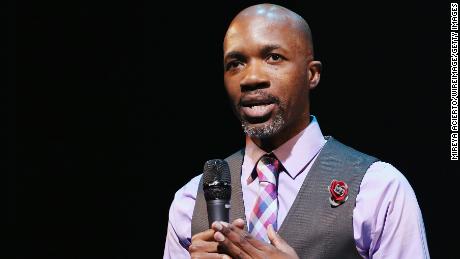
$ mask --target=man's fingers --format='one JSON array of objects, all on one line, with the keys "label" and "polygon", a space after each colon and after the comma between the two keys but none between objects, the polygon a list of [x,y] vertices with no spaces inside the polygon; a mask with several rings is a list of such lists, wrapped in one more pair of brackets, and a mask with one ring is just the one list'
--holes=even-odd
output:
[{"label": "man's fingers", "polygon": [[196,253],[207,252],[217,252],[218,242],[205,241],[201,240],[196,240],[189,246],[188,250],[190,254]]},{"label": "man's fingers", "polygon": [[202,253],[216,253],[218,244],[214,239],[213,235],[214,235],[215,231],[212,229],[208,229],[208,230],[198,233],[192,237],[192,240],[188,250],[191,255],[194,255]]},{"label": "man's fingers", "polygon": [[214,241],[213,236],[215,232],[216,231],[212,229],[208,229],[208,230],[195,234],[192,238],[192,242],[193,244],[194,240],[201,240],[210,241]]},{"label": "man's fingers", "polygon": [[219,253],[224,253],[229,255],[233,258],[246,259],[253,258],[249,255],[243,250],[235,244],[229,239],[224,236],[221,232],[217,232],[214,234],[214,238],[219,242],[218,249]]},{"label": "man's fingers", "polygon": [[256,238],[246,231],[242,229],[236,228],[232,228],[233,232],[235,232],[242,238],[254,247],[259,250],[265,250],[270,247],[267,243]]},{"label": "man's fingers", "polygon": [[234,220],[232,224],[237,227],[241,229],[244,229],[245,225],[245,221],[243,219],[239,218],[235,220]]},{"label": "man's fingers", "polygon": [[229,256],[224,254],[212,253],[197,253],[192,255],[191,254],[191,259],[233,259]]},{"label": "man's fingers", "polygon": [[[219,232],[221,232],[225,238],[229,240],[238,247],[253,257],[261,255],[260,250],[266,247],[268,245],[263,242],[256,239],[247,232],[239,228],[225,222],[221,222],[221,225],[217,227],[220,228]],[[220,241],[217,238],[216,241]]]}]

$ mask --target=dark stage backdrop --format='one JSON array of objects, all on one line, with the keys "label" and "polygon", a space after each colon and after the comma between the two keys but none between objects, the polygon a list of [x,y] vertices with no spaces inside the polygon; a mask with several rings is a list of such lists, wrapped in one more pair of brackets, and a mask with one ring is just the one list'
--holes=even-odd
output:
[{"label": "dark stage backdrop", "polygon": [[[156,1],[113,3],[46,3],[36,1],[28,4],[17,4],[17,33],[16,146],[15,175],[12,179],[9,213],[16,243],[14,254],[19,258],[160,258],[163,252],[169,207],[176,191],[200,171],[206,159],[226,157],[244,144],[238,121],[233,116],[224,91],[222,67],[222,41],[227,24],[238,11],[254,2],[196,3],[160,2]],[[285,4],[305,17],[312,28],[317,59],[323,61],[324,69],[319,87],[312,93],[312,113],[317,116],[324,134],[334,136],[343,142],[392,164],[405,174],[415,191],[423,213],[430,251],[433,258],[451,258],[459,236],[454,231],[458,222],[454,212],[458,208],[456,163],[450,162],[450,58],[450,4],[437,2],[411,4],[402,2],[373,4],[344,4],[293,1]]]}]

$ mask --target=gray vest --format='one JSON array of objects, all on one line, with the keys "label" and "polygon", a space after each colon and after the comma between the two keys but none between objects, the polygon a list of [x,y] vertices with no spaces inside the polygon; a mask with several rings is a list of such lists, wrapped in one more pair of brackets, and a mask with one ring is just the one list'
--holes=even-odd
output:
[{"label": "gray vest", "polygon": [[[354,239],[352,218],[357,196],[362,179],[370,165],[379,160],[359,152],[343,144],[331,137],[326,137],[327,141],[309,171],[295,200],[278,232],[287,243],[294,248],[300,258],[312,258],[316,259],[323,258],[361,258],[357,252]],[[245,219],[245,215],[241,184],[241,167],[244,155],[242,149],[225,159],[229,164],[232,180],[232,191],[230,215],[230,222],[237,218]],[[202,181],[200,181],[191,225],[192,235],[208,229],[207,210],[202,188]],[[329,202],[330,195],[328,187],[333,179],[345,181],[349,188],[349,197],[347,201],[338,207],[332,207]]]}]

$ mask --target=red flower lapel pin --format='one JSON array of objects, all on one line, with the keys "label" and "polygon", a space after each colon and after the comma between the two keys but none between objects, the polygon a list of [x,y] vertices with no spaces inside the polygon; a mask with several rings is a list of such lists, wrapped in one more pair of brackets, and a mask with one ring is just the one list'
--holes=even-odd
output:
[{"label": "red flower lapel pin", "polygon": [[331,196],[329,197],[329,201],[332,206],[336,207],[344,203],[348,198],[348,185],[343,181],[339,181],[334,179],[328,187]]}]

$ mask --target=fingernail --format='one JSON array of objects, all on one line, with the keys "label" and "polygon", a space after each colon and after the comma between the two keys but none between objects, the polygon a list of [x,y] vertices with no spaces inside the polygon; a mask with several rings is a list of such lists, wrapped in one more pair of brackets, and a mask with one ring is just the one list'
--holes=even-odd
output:
[{"label": "fingernail", "polygon": [[239,218],[235,220],[235,223],[240,224],[244,224],[244,220],[240,218]]},{"label": "fingernail", "polygon": [[269,230],[274,231],[273,225],[271,224],[269,224],[268,227]]},{"label": "fingernail", "polygon": [[225,238],[223,234],[219,232],[216,232],[214,236],[215,240],[221,242],[225,240]]},{"label": "fingernail", "polygon": [[215,228],[219,231],[222,230],[223,226],[218,222],[215,222],[214,224]]},{"label": "fingernail", "polygon": [[227,227],[230,225],[226,222],[221,221],[220,223],[226,227]]}]

